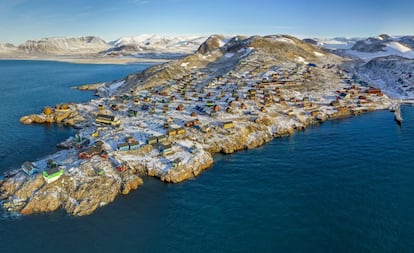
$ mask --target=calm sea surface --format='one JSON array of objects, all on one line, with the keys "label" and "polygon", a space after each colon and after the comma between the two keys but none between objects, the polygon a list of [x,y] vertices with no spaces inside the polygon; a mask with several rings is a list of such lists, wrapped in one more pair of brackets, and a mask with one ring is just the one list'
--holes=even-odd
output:
[{"label": "calm sea surface", "polygon": [[[380,111],[352,118],[328,122],[288,137],[277,139],[260,148],[231,155],[215,155],[216,164],[195,179],[176,185],[164,184],[155,179],[146,179],[143,187],[127,196],[119,196],[115,202],[86,217],[72,217],[61,211],[24,217],[11,217],[0,211],[0,252],[220,252],[414,252],[414,107],[403,107],[404,124],[401,128],[396,125],[390,112]],[[0,126],[2,130],[0,137],[0,172],[16,167],[26,160],[32,160],[55,151],[55,144],[73,134],[73,130],[61,127],[29,126],[20,125],[18,120],[21,115],[39,111],[45,105],[52,105],[65,101],[87,101],[92,94],[71,90],[71,86],[120,78],[130,72],[147,67],[146,65],[83,65],[51,62],[19,61],[0,61]]]}]

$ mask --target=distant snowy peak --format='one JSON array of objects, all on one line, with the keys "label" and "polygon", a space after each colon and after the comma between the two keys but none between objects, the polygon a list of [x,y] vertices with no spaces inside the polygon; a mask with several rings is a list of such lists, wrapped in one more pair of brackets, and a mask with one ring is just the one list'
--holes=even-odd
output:
[{"label": "distant snowy peak", "polygon": [[206,37],[198,36],[182,36],[176,37],[170,36],[148,35],[144,34],[144,35],[124,37],[110,43],[113,46],[104,53],[111,55],[116,55],[143,54],[153,53],[166,54],[170,53],[180,54],[187,54],[195,52],[200,45],[206,40]]},{"label": "distant snowy peak", "polygon": [[392,56],[399,56],[407,58],[414,58],[414,38],[411,36],[396,37],[392,37],[387,35],[379,35],[381,36],[368,38],[364,40],[360,40],[349,50],[346,53],[352,56],[357,57],[366,61],[379,57]]},{"label": "distant snowy peak", "polygon": [[109,48],[109,45],[105,41],[98,37],[94,36],[85,36],[81,37],[57,37],[45,38],[38,40],[31,40],[27,41],[19,46],[19,49],[23,51],[27,54],[42,54],[61,55],[84,54],[95,54],[100,52]]},{"label": "distant snowy peak", "polygon": [[18,49],[12,44],[8,43],[2,44],[4,43],[0,43],[0,53],[7,53],[16,51]]},{"label": "distant snowy peak", "polygon": [[308,43],[311,44],[316,45],[323,48],[333,50],[339,50],[348,49],[352,48],[355,44],[360,38],[340,37],[336,37],[334,38],[311,38],[303,39],[303,41]]}]

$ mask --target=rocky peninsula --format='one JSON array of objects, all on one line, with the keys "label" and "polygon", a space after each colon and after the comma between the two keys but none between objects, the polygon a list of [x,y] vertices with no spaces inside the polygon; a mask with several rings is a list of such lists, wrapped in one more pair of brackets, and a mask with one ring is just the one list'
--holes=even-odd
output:
[{"label": "rocky peninsula", "polygon": [[293,37],[284,35],[243,37],[239,36],[228,39],[214,34],[204,42],[195,53],[180,59],[154,66],[142,72],[130,74],[125,79],[89,87],[96,89],[98,98],[82,104],[64,104],[44,108],[43,112],[22,117],[20,121],[25,124],[57,122],[77,127],[77,134],[59,145],[63,150],[42,159],[23,164],[21,169],[8,172],[0,183],[0,197],[3,208],[11,212],[26,214],[52,211],[62,208],[70,214],[80,216],[90,214],[98,208],[114,201],[118,194],[126,194],[143,184],[143,176],[152,176],[168,183],[178,183],[197,176],[214,163],[213,153],[221,152],[227,154],[260,146],[275,138],[302,130],[308,126],[336,118],[357,115],[374,110],[387,109],[392,103],[391,99],[353,74],[351,60],[336,55]]}]

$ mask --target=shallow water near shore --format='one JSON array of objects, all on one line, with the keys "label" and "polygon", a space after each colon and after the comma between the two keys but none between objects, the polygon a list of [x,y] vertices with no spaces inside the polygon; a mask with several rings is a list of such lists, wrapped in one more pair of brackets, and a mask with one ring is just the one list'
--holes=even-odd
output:
[{"label": "shallow water near shore", "polygon": [[[379,111],[355,117],[332,121],[283,138],[277,139],[259,148],[230,155],[215,155],[215,165],[196,178],[176,185],[163,183],[151,178],[146,178],[142,187],[126,196],[118,196],[115,202],[86,217],[72,217],[61,211],[52,213],[13,218],[8,215],[0,219],[0,251],[5,252],[26,252],[30,251],[55,252],[411,252],[414,247],[414,164],[414,107],[403,107],[404,126],[398,127],[393,120],[393,114],[387,111]],[[39,139],[36,145],[36,153],[23,154],[30,160],[53,151],[56,143],[74,130],[56,127],[33,126]],[[22,154],[16,154],[14,159],[9,158],[11,150],[18,150],[26,138],[17,133],[12,137],[0,139],[1,170],[19,163]],[[15,113],[19,115],[32,112],[46,104],[62,102],[62,100],[41,102],[43,98],[38,100],[39,106],[31,104],[27,111]],[[18,118],[6,124],[18,127]],[[76,84],[71,83],[64,87],[50,87],[64,90]],[[68,90],[76,93],[72,98],[79,98],[77,91]],[[89,100],[90,94],[81,99]]]}]

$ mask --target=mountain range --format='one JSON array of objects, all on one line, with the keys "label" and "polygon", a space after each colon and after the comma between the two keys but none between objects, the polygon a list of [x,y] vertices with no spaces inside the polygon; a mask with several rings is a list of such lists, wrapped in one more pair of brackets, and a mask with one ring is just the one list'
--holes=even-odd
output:
[{"label": "mountain range", "polygon": [[[97,36],[69,37],[56,37],[37,40],[30,40],[18,46],[10,44],[0,44],[0,58],[52,58],[79,57],[103,59],[124,57],[133,58],[173,59],[185,57],[196,52],[202,53],[209,52],[213,48],[220,48],[226,52],[228,58],[235,54],[247,54],[248,46],[242,46],[253,41],[256,46],[261,43],[265,43],[264,47],[273,55],[290,55],[298,62],[305,62],[315,56],[320,56],[322,52],[329,52],[343,58],[351,65],[350,71],[363,80],[375,86],[388,91],[388,95],[405,98],[414,97],[414,36],[391,36],[384,34],[375,37],[361,38],[338,37],[326,39],[316,38],[309,38],[301,40],[303,44],[301,51],[293,54],[289,45],[298,44],[298,39],[291,36],[267,36],[265,40],[261,40],[257,37],[249,37],[237,36],[233,37],[218,35],[208,37],[198,36],[174,36],[144,35],[123,37],[111,42],[107,42]],[[319,48],[323,51],[315,51],[314,47]],[[304,45],[312,45],[309,49]],[[276,43],[269,44],[272,40]]]},{"label": "mountain range", "polygon": [[96,36],[68,37],[57,37],[45,38],[37,40],[29,40],[24,43],[17,46],[10,44],[0,44],[0,56],[7,57],[14,57],[35,56],[39,57],[46,56],[81,56],[86,57],[125,56],[159,58],[174,58],[189,54],[197,50],[200,44],[206,40],[206,37],[192,36],[182,36],[178,37],[151,35],[141,35],[137,36],[123,37],[115,41],[107,42]]}]

